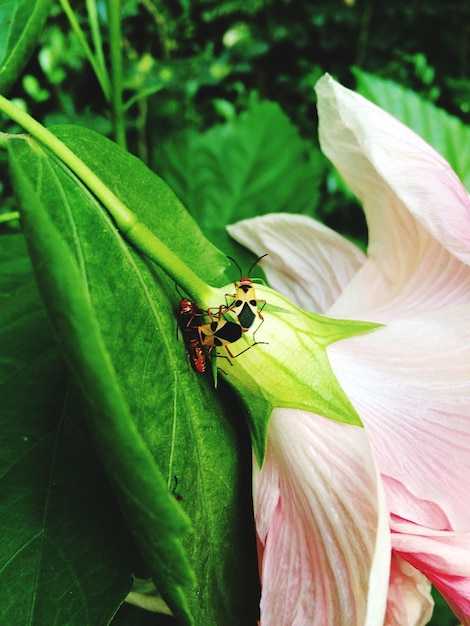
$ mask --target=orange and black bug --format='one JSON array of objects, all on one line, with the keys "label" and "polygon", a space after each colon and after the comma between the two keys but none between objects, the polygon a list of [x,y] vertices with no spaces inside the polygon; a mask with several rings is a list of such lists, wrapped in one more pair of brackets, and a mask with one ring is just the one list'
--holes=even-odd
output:
[{"label": "orange and black bug", "polygon": [[178,326],[181,331],[192,367],[198,373],[203,374],[207,368],[207,358],[205,350],[202,344],[199,329],[205,318],[205,312],[187,298],[182,298],[179,304],[178,314]]},{"label": "orange and black bug", "polygon": [[[212,320],[208,323],[199,325],[198,328],[201,344],[211,353],[214,348],[223,347],[231,358],[236,358],[251,348],[259,343],[265,342],[256,342],[234,355],[228,346],[242,338],[243,330],[240,324],[226,319],[223,314],[223,305],[219,307],[217,318],[212,313],[210,308],[207,313]],[[216,356],[223,356],[216,353]]]},{"label": "orange and black bug", "polygon": [[[240,272],[240,278],[239,282],[233,282],[237,293],[233,294],[225,294],[227,304],[223,312],[232,312],[237,318],[243,332],[247,332],[252,326],[257,316],[261,320],[258,328],[265,321],[261,313],[267,301],[257,299],[252,279],[250,278],[250,274],[254,266],[263,258],[268,255],[265,254],[258,258],[249,269],[247,276],[243,277],[241,268],[236,261],[232,257],[228,257],[236,266]],[[228,305],[227,297],[235,299],[232,303]],[[263,303],[260,309],[258,303]]]},{"label": "orange and black bug", "polygon": [[219,308],[219,314],[217,320],[209,310],[208,313],[211,318],[211,322],[198,326],[198,332],[202,346],[206,347],[210,353],[215,348],[223,346],[232,359],[239,355],[233,355],[228,346],[242,337],[242,328],[238,323],[227,320],[223,317]]}]

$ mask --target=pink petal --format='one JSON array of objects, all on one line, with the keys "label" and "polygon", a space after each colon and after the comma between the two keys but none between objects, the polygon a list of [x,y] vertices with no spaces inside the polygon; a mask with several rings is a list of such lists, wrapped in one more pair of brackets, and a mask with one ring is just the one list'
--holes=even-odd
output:
[{"label": "pink petal", "polygon": [[390,583],[385,621],[386,626],[423,626],[428,623],[432,615],[434,604],[430,591],[431,585],[424,575],[413,567],[394,552],[392,556],[390,576]]},{"label": "pink petal", "polygon": [[387,513],[383,504],[380,484],[364,429],[335,422],[300,410],[274,409],[269,426],[267,454],[261,472],[255,472],[254,487],[256,525],[262,549],[262,581],[261,626],[322,626],[335,623],[351,626],[375,626],[383,623],[389,576],[390,547]]},{"label": "pink petal", "polygon": [[461,619],[466,619],[468,624],[470,616],[470,531],[462,534],[445,531],[434,531],[403,520],[395,519],[392,523],[392,543],[394,550],[411,564],[422,572],[454,608]]},{"label": "pink petal", "polygon": [[321,144],[324,152],[333,162],[364,206],[369,229],[369,259],[329,313],[337,316],[366,315],[369,320],[382,321],[405,316],[411,311],[417,312],[470,301],[470,201],[467,193],[448,164],[414,133],[379,108],[325,76],[317,84]]},{"label": "pink petal", "polygon": [[365,261],[365,255],[354,245],[331,229],[306,216],[290,214],[272,214],[238,222],[228,227],[229,235],[258,255],[269,254],[262,262],[262,266],[272,287],[280,292],[297,305],[317,313],[324,313],[337,299],[347,284]]},{"label": "pink petal", "polygon": [[[433,518],[438,529],[441,522],[455,530],[470,529],[470,308],[466,306],[392,323],[371,333],[338,342],[327,348],[333,371],[365,425],[381,473],[404,485],[405,489],[397,497],[401,516],[425,525]],[[393,501],[394,489],[386,491],[392,513],[397,503]],[[413,501],[406,502],[407,491],[413,496]]]},{"label": "pink petal", "polygon": [[[470,303],[470,267],[461,263],[434,240],[428,238],[427,247],[420,251],[412,248],[406,252],[397,250],[397,258],[390,260],[385,253],[383,259],[378,264],[375,258],[368,259],[346,288],[339,298],[326,313],[331,316],[366,319],[372,321],[387,323],[394,320],[452,306]],[[393,265],[401,266],[394,274]],[[402,258],[398,257],[401,252]]]},{"label": "pink petal", "polygon": [[[350,187],[363,203],[368,218],[373,250],[381,253],[386,246],[391,257],[402,249],[408,249],[411,241],[419,242],[428,233],[466,264],[470,264],[470,201],[467,192],[447,162],[417,135],[390,115],[361,96],[349,90],[326,75],[316,85],[320,122],[320,138],[322,149],[337,167]],[[394,236],[397,232],[405,236],[405,242]],[[417,219],[416,225],[410,222],[410,213]],[[404,219],[405,227],[396,224]]]},{"label": "pink petal", "polygon": [[388,507],[395,515],[403,518],[418,521],[423,526],[430,528],[444,530],[450,530],[452,525],[446,514],[436,503],[429,500],[424,500],[417,497],[407,489],[405,485],[390,476],[382,474],[382,479]]}]

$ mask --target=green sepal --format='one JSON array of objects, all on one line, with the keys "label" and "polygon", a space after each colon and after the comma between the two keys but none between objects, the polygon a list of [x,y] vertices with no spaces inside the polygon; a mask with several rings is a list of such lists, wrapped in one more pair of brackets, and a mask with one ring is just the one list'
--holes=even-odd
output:
[{"label": "green sepal", "polygon": [[360,418],[335,376],[328,358],[327,347],[337,341],[376,330],[383,325],[377,323],[336,319],[310,313],[295,306],[280,294],[267,287],[259,285],[256,289],[257,296],[267,301],[263,311],[264,323],[255,325],[255,337],[248,335],[243,337],[239,347],[235,344],[232,351],[236,354],[251,344],[251,348],[232,361],[233,366],[225,368],[222,374],[241,396],[247,408],[250,432],[257,460],[261,468],[265,456],[269,421],[272,410],[281,407],[309,411],[340,422],[362,426]]}]

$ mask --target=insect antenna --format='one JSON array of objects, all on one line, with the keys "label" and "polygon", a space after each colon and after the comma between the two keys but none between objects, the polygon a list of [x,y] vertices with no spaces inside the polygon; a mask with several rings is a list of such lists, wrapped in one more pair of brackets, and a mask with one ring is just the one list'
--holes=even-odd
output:
[{"label": "insect antenna", "polygon": [[242,270],[240,266],[236,260],[232,257],[227,255],[227,257],[238,269],[240,273],[240,279],[242,276]]},{"label": "insect antenna", "polygon": [[256,259],[255,261],[250,267],[248,271],[248,276],[252,275],[251,274],[252,269],[257,265],[259,261],[269,255],[266,253]]},{"label": "insect antenna", "polygon": [[[267,256],[268,256],[267,252],[266,254],[262,255],[256,259],[254,263],[249,268],[247,276],[250,277],[252,269],[257,265],[260,260]],[[243,274],[242,270],[240,266],[236,260],[232,257],[227,255],[227,257],[238,269],[240,273],[240,278],[242,278]]]}]

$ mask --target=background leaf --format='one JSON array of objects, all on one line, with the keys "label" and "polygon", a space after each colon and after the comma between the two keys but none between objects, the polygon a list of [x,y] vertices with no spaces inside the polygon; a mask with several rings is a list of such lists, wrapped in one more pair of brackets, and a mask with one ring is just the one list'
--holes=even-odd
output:
[{"label": "background leaf", "polygon": [[418,134],[446,159],[457,174],[466,188],[470,191],[470,128],[457,118],[427,101],[411,90],[407,89],[392,81],[379,78],[355,68],[354,73],[357,80],[357,91],[404,123]]},{"label": "background leaf", "polygon": [[205,133],[187,132],[174,137],[166,143],[157,157],[156,169],[181,199],[208,237],[230,254],[238,255],[239,248],[234,246],[225,232],[226,225],[242,219],[279,211],[314,215],[319,197],[319,188],[323,178],[325,163],[323,155],[300,137],[299,133],[277,104],[270,102],[254,102],[246,112],[226,124],[215,126]]},{"label": "background leaf", "polygon": [[[12,151],[16,183],[23,210],[22,216],[42,294],[66,356],[94,412],[90,419],[90,429],[147,564],[165,598],[186,624],[186,601],[197,623],[256,624],[258,591],[250,483],[251,449],[236,404],[232,402],[234,417],[222,409],[208,379],[194,375],[181,342],[175,342],[176,324],[174,313],[179,297],[167,277],[127,246],[107,215],[69,171],[46,154],[20,140]],[[105,166],[107,179],[116,191],[140,213],[163,227],[171,221],[176,198],[160,191],[165,184],[125,153],[108,141],[106,158],[96,170],[99,174]],[[172,510],[183,506],[190,514],[195,531],[185,543],[198,582],[194,589],[186,585],[186,600],[178,594],[185,563],[171,537],[181,536],[180,516]],[[178,245],[202,267],[214,268],[213,262],[205,263],[198,248],[189,247],[187,242],[201,239],[194,222],[189,220]],[[165,479],[163,496],[161,484],[150,468],[133,467],[135,449],[143,440]],[[85,143],[88,161],[103,159],[103,143]],[[79,145],[80,130],[63,129]],[[150,511],[150,498],[161,503],[160,513]],[[171,493],[177,476],[177,490],[179,504]],[[157,187],[158,194],[138,193]],[[172,574],[175,585],[164,588]],[[130,415],[137,432],[126,423]],[[46,206],[49,216],[39,213]],[[110,366],[107,373],[102,359]]]},{"label": "background leaf", "polygon": [[429,626],[459,626],[460,620],[450,612],[449,608],[446,602],[437,590],[433,586],[432,590],[432,594],[435,604],[431,620],[429,622]]},{"label": "background leaf", "polygon": [[37,43],[47,17],[52,0],[8,0],[0,3],[0,93],[5,94],[18,77]]},{"label": "background leaf", "polygon": [[2,418],[2,436],[0,440],[0,523],[2,540],[0,551],[0,623],[5,624],[61,624],[94,626],[107,623],[130,588],[130,544],[107,479],[86,433],[78,405],[77,390],[69,378],[39,296],[22,235],[8,235],[0,238],[0,414]]}]

